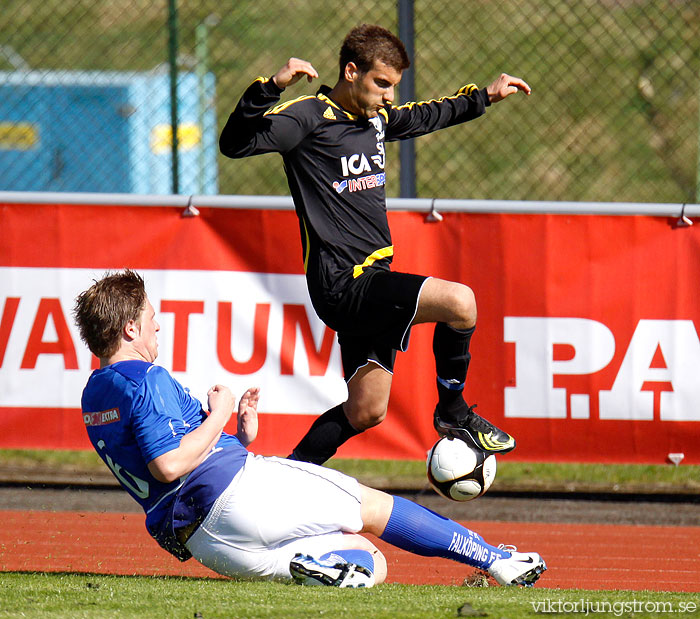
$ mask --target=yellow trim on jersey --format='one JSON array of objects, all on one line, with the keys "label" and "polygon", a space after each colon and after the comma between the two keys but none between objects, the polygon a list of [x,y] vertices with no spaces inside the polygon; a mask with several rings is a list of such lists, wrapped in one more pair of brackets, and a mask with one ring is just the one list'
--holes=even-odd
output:
[{"label": "yellow trim on jersey", "polygon": [[478,86],[474,84],[469,84],[464,86],[458,90],[457,94],[463,94],[470,95],[476,90],[478,90]]},{"label": "yellow trim on jersey", "polygon": [[474,84],[469,84],[459,89],[455,95],[446,96],[438,99],[432,99],[427,101],[409,102],[395,108],[396,109],[410,109],[414,106],[419,105],[424,105],[436,102],[442,102],[446,100],[453,99],[463,95],[470,96],[478,87]]},{"label": "yellow trim on jersey", "polygon": [[266,111],[264,115],[272,114],[276,114],[283,111],[287,108],[293,104],[306,99],[311,99],[316,97],[309,95],[305,95],[289,101],[280,104]]},{"label": "yellow trim on jersey", "polygon": [[371,266],[375,261],[393,256],[393,245],[377,250],[367,257],[361,265],[355,265],[353,269],[353,278],[357,278],[364,272],[364,268]]},{"label": "yellow trim on jersey", "polygon": [[358,117],[348,112],[339,106],[327,96],[319,92],[316,97],[325,103],[327,103],[338,110],[346,115],[349,119],[353,120],[357,120]]},{"label": "yellow trim on jersey", "polygon": [[380,108],[378,112],[378,114],[382,115],[387,123],[388,123],[388,113],[385,108]]}]

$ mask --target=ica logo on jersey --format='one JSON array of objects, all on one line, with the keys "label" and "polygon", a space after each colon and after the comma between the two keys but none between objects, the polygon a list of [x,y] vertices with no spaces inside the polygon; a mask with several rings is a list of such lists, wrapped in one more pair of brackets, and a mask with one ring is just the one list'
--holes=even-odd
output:
[{"label": "ica logo on jersey", "polygon": [[[341,193],[348,188],[352,192],[385,185],[385,175],[383,171],[377,174],[371,174],[372,169],[368,157],[363,153],[346,156],[342,156],[340,159],[343,176],[346,180],[339,181],[335,181],[331,184],[337,193]],[[380,154],[369,157],[377,167],[383,170],[384,166],[383,144],[378,144],[378,150],[381,145]],[[346,179],[351,176],[357,177],[363,173],[370,173],[362,177]]]},{"label": "ica logo on jersey", "polygon": [[343,177],[347,177],[351,175],[358,175],[367,172],[371,172],[371,167],[365,154],[355,154],[348,156],[343,156],[340,158],[342,169],[342,173]]},{"label": "ica logo on jersey", "polygon": [[[367,157],[364,153],[347,156],[342,156],[340,159],[343,178],[352,175],[356,176],[367,172],[371,172],[371,167]],[[370,156],[373,163],[380,169],[384,168],[383,144],[381,144],[382,148],[379,154]]]}]

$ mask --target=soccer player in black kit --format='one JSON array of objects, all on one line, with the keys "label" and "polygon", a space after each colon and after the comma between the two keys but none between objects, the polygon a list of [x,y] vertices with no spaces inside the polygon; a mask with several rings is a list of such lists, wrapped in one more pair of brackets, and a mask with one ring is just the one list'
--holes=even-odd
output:
[{"label": "soccer player in black kit", "polygon": [[488,453],[504,453],[514,449],[515,439],[480,416],[464,400],[463,393],[470,357],[469,346],[477,318],[475,296],[467,285],[425,276],[391,271],[392,245],[385,204],[385,142],[413,138],[479,117],[489,105],[519,91],[530,94],[530,87],[521,79],[503,74],[484,90],[471,84],[442,99],[393,106],[394,90],[410,62],[401,40],[380,26],[363,24],[349,31],[340,50],[340,75],[333,89],[323,85],[315,96],[305,96],[279,104],[282,91],[304,77],[310,82],[319,75],[310,63],[293,57],[270,79],[258,78],[245,92],[220,135],[221,153],[233,159],[270,152],[281,152],[300,227],[304,266],[310,297],[320,319],[337,332],[349,399],[319,416],[289,457],[320,464],[332,457],[339,446],[351,437],[379,423],[386,417],[396,350],[406,351],[412,324],[435,323],[433,342],[437,377],[438,402],[433,416],[437,433],[456,437]]}]

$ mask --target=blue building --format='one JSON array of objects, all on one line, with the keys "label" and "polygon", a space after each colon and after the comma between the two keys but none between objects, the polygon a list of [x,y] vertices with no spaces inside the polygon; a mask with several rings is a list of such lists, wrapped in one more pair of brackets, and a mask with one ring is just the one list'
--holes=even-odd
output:
[{"label": "blue building", "polygon": [[[172,191],[172,169],[169,78],[167,72],[136,73],[106,72],[13,71],[0,73],[0,190],[17,191],[58,191],[166,194]],[[217,194],[217,131],[214,107],[215,79],[211,72],[201,76],[183,71],[178,80],[179,127],[178,131],[179,189],[182,194]]]}]

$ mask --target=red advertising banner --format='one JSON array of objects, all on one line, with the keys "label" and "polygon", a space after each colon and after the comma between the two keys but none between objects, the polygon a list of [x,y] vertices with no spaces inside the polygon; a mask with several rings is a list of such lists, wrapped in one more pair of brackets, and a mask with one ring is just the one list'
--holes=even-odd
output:
[{"label": "red advertising banner", "polygon": [[[393,268],[463,282],[475,291],[479,315],[466,391],[468,403],[478,403],[478,411],[515,436],[519,446],[507,458],[526,461],[665,462],[669,454],[683,453],[685,463],[700,464],[700,228],[676,228],[665,218],[636,216],[449,214],[440,223],[427,223],[419,213],[391,212],[390,217],[396,254]],[[142,271],[161,326],[159,362],[206,404],[206,390],[218,381],[239,394],[249,385],[261,385],[261,432],[253,448],[257,453],[287,455],[317,415],[346,398],[335,335],[315,317],[304,283],[298,225],[294,212],[200,208],[199,217],[184,217],[176,207],[0,204],[0,448],[89,448],[80,411],[80,393],[95,361],[78,338],[71,316],[74,297],[107,270],[128,267]],[[431,419],[436,397],[431,324],[414,327],[408,352],[398,355],[388,416],[381,425],[349,441],[339,452],[341,457],[422,459],[436,438]]]}]

